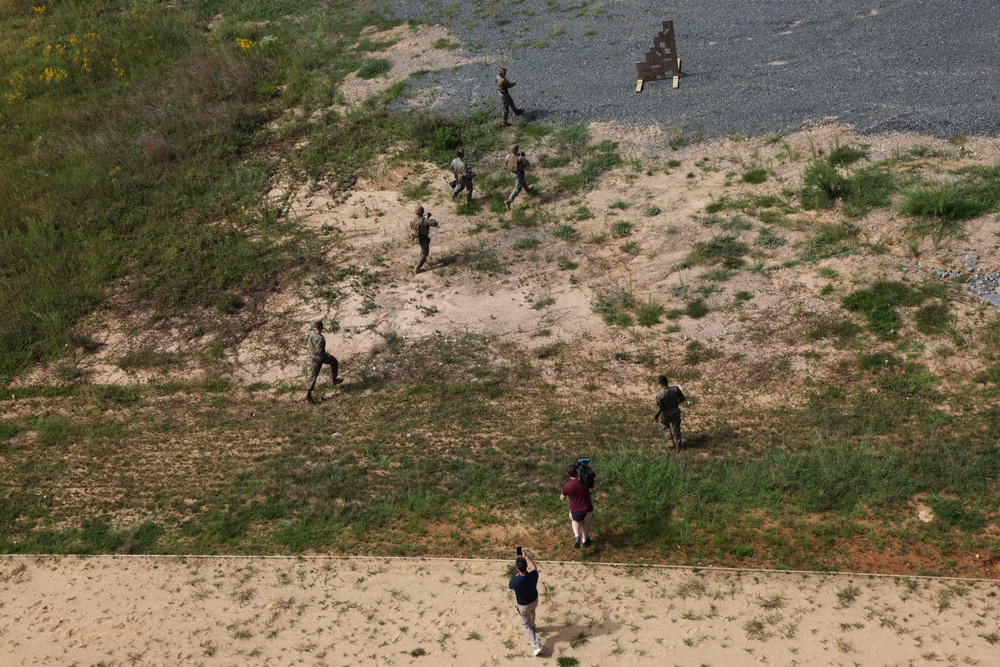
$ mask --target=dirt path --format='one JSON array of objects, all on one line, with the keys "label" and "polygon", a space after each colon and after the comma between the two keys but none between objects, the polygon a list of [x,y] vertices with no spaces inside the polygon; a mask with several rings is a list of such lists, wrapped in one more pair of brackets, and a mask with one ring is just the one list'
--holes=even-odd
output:
[{"label": "dirt path", "polygon": [[532,658],[506,589],[508,561],[252,558],[8,557],[0,560],[0,647],[7,665],[93,664],[98,665],[483,665],[555,664],[604,665],[834,665],[993,664],[1000,635],[996,620],[998,584],[981,581],[644,567],[540,562],[541,596],[538,621],[545,649],[541,661]]}]

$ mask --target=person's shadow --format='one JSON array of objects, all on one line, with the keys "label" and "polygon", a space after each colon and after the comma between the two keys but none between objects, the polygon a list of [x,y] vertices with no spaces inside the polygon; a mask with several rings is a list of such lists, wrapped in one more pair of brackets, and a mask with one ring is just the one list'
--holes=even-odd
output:
[{"label": "person's shadow", "polygon": [[555,633],[545,638],[543,642],[543,655],[553,655],[557,645],[561,643],[570,644],[576,643],[580,644],[584,643],[590,638],[603,635],[610,635],[622,628],[622,624],[612,621],[608,611],[604,611],[601,620],[596,624],[574,623],[563,625],[555,625],[543,626],[536,628],[537,633]]}]

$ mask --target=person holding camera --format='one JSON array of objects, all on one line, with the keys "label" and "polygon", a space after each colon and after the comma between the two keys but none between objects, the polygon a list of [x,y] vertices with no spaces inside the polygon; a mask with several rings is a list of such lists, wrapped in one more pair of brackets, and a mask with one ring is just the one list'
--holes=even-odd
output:
[{"label": "person holding camera", "polygon": [[567,475],[571,478],[563,485],[560,500],[569,500],[569,509],[572,527],[575,539],[574,548],[589,547],[591,543],[590,534],[590,529],[594,516],[594,510],[589,488],[579,480],[579,470],[577,464],[569,464],[566,469]]},{"label": "person holding camera", "polygon": [[410,223],[411,236],[419,243],[421,250],[420,258],[415,268],[414,273],[420,273],[428,257],[430,244],[429,231],[430,227],[438,227],[438,222],[431,218],[430,212],[424,213],[424,206],[418,205],[415,210],[415,216]]},{"label": "person holding camera", "polygon": [[520,547],[517,547],[518,555],[515,564],[517,571],[516,575],[509,580],[509,588],[515,592],[516,605],[522,626],[534,650],[533,654],[536,658],[541,655],[543,648],[541,643],[537,636],[535,625],[535,613],[538,603],[538,570],[530,555]]}]

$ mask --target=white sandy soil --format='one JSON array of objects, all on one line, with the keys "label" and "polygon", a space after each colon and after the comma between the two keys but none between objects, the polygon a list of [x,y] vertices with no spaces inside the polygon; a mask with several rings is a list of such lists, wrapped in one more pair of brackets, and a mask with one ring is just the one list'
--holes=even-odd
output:
[{"label": "white sandy soil", "polygon": [[3,665],[426,665],[556,665],[558,658],[575,658],[581,666],[653,665],[829,665],[833,666],[996,665],[998,652],[998,583],[986,581],[628,566],[540,562],[540,601],[537,623],[545,647],[541,658],[532,658],[530,645],[522,633],[507,582],[509,561],[299,558],[4,557],[0,562],[0,659]]}]

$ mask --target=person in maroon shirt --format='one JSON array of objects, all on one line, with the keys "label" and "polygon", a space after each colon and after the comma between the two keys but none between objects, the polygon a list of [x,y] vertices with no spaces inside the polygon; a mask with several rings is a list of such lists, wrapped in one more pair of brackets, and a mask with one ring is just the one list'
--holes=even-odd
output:
[{"label": "person in maroon shirt", "polygon": [[566,469],[569,479],[562,488],[560,500],[569,500],[569,509],[573,532],[575,537],[574,548],[589,547],[591,543],[590,534],[590,528],[594,515],[594,510],[589,489],[579,481],[577,464],[569,464]]}]

